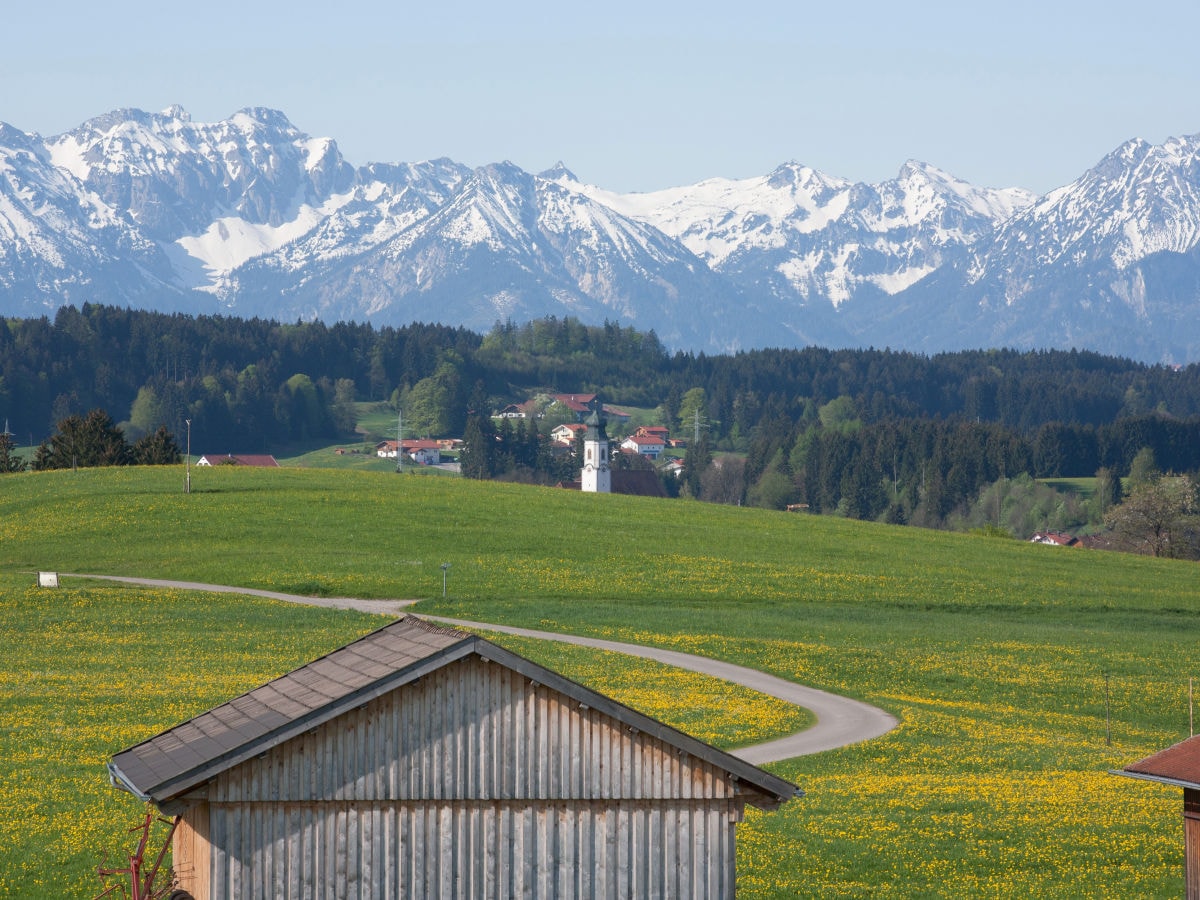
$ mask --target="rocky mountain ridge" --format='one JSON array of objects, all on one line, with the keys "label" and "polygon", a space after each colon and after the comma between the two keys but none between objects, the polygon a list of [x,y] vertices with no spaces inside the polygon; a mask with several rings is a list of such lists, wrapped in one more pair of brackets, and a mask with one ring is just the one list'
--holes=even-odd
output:
[{"label": "rocky mountain ridge", "polygon": [[159,113],[120,109],[47,139],[0,123],[0,312],[33,316],[87,301],[201,313],[401,324],[433,320],[485,330],[498,320],[570,315],[595,324],[609,319],[656,332],[669,347],[717,353],[762,346],[887,346],[925,352],[987,346],[1084,348],[1156,362],[1200,360],[1200,136],[1175,138],[1157,146],[1135,139],[1118,148],[1073,182],[1042,197],[1020,189],[980,189],[926,163],[907,161],[894,179],[873,185],[841,180],[792,161],[759,178],[723,179],[643,194],[617,194],[579,181],[563,164],[536,175],[504,162],[472,169],[449,160],[352,166],[333,140],[305,135],[278,111],[249,107],[218,123],[198,123],[177,106]]}]

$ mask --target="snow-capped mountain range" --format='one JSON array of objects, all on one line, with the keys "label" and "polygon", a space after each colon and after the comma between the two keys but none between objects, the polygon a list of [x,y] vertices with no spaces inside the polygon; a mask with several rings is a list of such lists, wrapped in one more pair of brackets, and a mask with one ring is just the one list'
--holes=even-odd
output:
[{"label": "snow-capped mountain range", "polygon": [[975,187],[927,164],[909,160],[894,179],[875,185],[851,182],[791,162],[755,179],[718,179],[651,193],[619,194],[580,182],[564,165],[536,175],[505,162],[473,169],[445,159],[417,163],[350,165],[332,140],[302,134],[281,112],[251,107],[217,123],[197,123],[177,106],[156,114],[124,109],[94,119],[67,133],[46,138],[0,123],[0,312],[9,315],[47,315],[66,303],[100,302],[173,311],[385,324],[436,321],[486,330],[498,320],[570,315],[592,324],[610,320],[656,332],[669,347],[716,352],[767,346],[886,346],[929,352],[977,347],[1090,349],[1156,362],[1200,361],[1200,134],[1156,145],[1130,140],[1073,182],[1046,195]]}]

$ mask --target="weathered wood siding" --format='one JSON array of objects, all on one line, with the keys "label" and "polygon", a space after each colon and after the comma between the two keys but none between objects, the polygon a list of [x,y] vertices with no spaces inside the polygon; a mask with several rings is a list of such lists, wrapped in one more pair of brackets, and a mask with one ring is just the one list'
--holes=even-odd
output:
[{"label": "weathered wood siding", "polygon": [[213,898],[602,897],[725,897],[734,892],[734,828],[743,806],[725,772],[503,667],[472,656],[375,700],[219,776],[208,784],[206,810]]}]

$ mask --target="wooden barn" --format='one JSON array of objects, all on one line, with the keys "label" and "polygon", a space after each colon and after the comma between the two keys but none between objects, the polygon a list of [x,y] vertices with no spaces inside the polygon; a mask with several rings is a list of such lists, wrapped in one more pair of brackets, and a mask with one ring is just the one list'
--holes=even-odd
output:
[{"label": "wooden barn", "polygon": [[735,828],[747,803],[770,811],[798,793],[795,786],[481,638],[409,616],[116,755],[108,765],[113,782],[179,819],[172,845],[179,886],[196,898],[295,898],[554,897],[729,897],[735,893]]},{"label": "wooden barn", "polygon": [[1146,758],[1130,764],[1113,773],[1183,788],[1184,876],[1186,900],[1200,900],[1200,736],[1193,736]]}]

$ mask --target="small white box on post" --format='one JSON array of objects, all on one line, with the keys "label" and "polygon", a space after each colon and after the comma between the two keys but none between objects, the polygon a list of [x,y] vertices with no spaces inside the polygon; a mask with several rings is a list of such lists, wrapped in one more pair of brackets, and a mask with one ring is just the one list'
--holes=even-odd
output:
[{"label": "small white box on post", "polygon": [[38,573],[38,586],[44,588],[56,588],[59,586],[58,581],[58,574],[55,572],[45,572],[43,571]]}]

